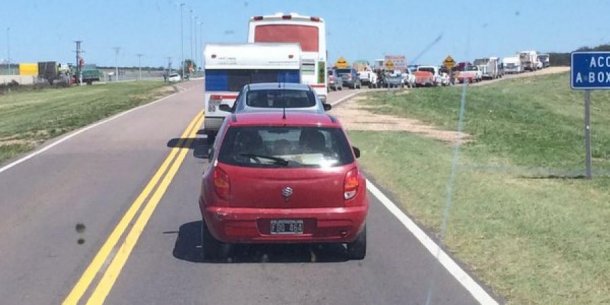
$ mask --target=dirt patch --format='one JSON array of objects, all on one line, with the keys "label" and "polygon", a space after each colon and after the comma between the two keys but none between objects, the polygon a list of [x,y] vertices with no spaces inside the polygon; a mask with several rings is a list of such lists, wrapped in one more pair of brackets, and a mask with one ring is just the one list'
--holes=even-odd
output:
[{"label": "dirt patch", "polygon": [[360,101],[368,99],[364,96],[357,96],[334,107],[330,112],[339,119],[346,130],[369,131],[387,131],[406,132],[418,134],[427,137],[451,143],[455,143],[456,141],[465,142],[471,140],[471,136],[465,133],[459,133],[455,131],[442,130],[415,119],[397,117],[392,115],[378,114],[374,113],[370,110],[372,107],[364,105]]}]

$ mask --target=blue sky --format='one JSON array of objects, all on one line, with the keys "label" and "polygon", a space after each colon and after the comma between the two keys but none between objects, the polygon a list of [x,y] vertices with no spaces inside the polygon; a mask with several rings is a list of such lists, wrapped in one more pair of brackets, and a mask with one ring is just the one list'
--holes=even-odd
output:
[{"label": "blue sky", "polygon": [[[334,62],[340,55],[349,60],[382,58],[384,54],[405,55],[409,63],[438,64],[448,55],[459,61],[486,56],[506,56],[525,49],[567,52],[582,46],[593,46],[610,42],[610,24],[606,17],[610,10],[610,1],[598,0],[509,0],[435,1],[386,0],[372,1],[353,0],[347,1],[325,0],[218,0],[214,1],[176,0],[84,0],[78,1],[56,0],[21,0],[17,1],[3,1],[0,11],[0,61],[6,59],[9,47],[12,62],[33,62],[50,60],[64,62],[74,62],[74,40],[83,40],[84,57],[87,63],[109,66],[115,65],[115,53],[112,47],[120,47],[117,63],[121,66],[138,65],[137,53],[142,53],[142,66],[165,66],[169,55],[176,66],[181,57],[180,3],[185,3],[183,8],[184,36],[184,56],[191,57],[190,9],[204,25],[195,27],[194,36],[203,38],[203,42],[245,42],[247,38],[247,23],[250,16],[282,12],[293,12],[323,17],[327,23],[329,61]],[[196,54],[202,51],[199,47],[192,50]]]}]

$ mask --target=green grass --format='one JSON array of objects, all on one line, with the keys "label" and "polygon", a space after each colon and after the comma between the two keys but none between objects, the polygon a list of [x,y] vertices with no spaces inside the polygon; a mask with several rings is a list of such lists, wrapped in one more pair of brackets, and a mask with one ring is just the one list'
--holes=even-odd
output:
[{"label": "green grass", "polygon": [[[566,74],[526,79],[512,80],[482,87],[468,87],[465,131],[473,135],[473,141],[462,147],[446,234],[443,241],[454,255],[469,266],[474,273],[512,304],[610,304],[610,176],[597,176],[592,181],[551,176],[534,170],[542,168],[554,173],[570,172],[583,164],[584,154],[582,135],[582,94],[569,92]],[[377,183],[392,191],[402,208],[424,225],[438,233],[447,199],[447,183],[451,166],[452,148],[449,144],[404,132],[373,132],[349,131],[352,142],[362,150],[361,164]],[[455,129],[461,90],[457,88],[442,88],[438,90],[415,90],[406,95],[373,94],[367,103],[380,106],[381,111],[420,119],[448,129]],[[598,153],[594,164],[598,171],[610,168],[609,144],[610,95],[594,91],[592,95],[594,144]]]},{"label": "green grass", "polygon": [[50,88],[35,90],[20,90],[0,95],[0,163],[35,148],[44,141],[110,116],[117,113],[154,100],[162,96],[167,95],[169,91],[161,89],[166,85],[161,82],[150,82],[135,82],[64,88]]},{"label": "green grass", "polygon": [[[539,168],[549,168],[571,173],[583,169],[585,152],[583,142],[584,115],[583,94],[569,89],[569,74],[558,74],[548,76],[508,80],[485,86],[469,87],[466,94],[465,131],[474,136],[475,141],[467,145],[466,149],[479,154],[481,158],[492,158],[500,162],[507,158],[515,165]],[[395,113],[402,116],[415,117],[445,129],[456,130],[461,91],[461,86],[434,90],[415,90],[406,95],[375,94],[369,103],[383,113]],[[610,92],[598,91],[592,93],[591,125],[592,129],[592,151],[594,170],[601,174],[610,175],[610,127]]]}]

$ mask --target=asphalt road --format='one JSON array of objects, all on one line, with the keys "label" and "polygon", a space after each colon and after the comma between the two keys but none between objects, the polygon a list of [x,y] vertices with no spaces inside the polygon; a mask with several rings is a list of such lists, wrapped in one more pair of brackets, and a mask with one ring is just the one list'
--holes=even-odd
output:
[{"label": "asphalt road", "polygon": [[[477,304],[473,298],[437,261],[394,216],[371,195],[371,206],[368,222],[368,255],[363,261],[348,261],[344,248],[338,245],[238,246],[227,261],[218,262],[202,261],[200,254],[200,215],[197,204],[200,177],[208,161],[193,157],[194,147],[203,142],[195,134],[202,121],[194,120],[202,109],[202,84],[200,80],[182,84],[185,90],[162,101],[137,110],[75,136],[39,155],[0,173],[0,304],[9,304],[160,304],[424,304],[431,286],[431,304]],[[351,94],[352,89],[330,94],[331,102]],[[131,218],[124,218],[140,200],[143,208]],[[126,225],[116,236],[111,233],[121,223]],[[154,188],[146,187],[151,180],[159,184]],[[189,133],[184,132],[190,122],[193,127]],[[166,170],[155,175],[160,167]]]}]

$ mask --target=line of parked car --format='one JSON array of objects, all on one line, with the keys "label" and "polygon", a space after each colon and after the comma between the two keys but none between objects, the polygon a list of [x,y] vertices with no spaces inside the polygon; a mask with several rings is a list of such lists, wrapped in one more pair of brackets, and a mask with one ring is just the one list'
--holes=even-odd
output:
[{"label": "line of parked car", "polygon": [[527,71],[533,71],[550,66],[549,54],[540,54],[535,51],[520,51],[516,55],[502,58],[496,57],[475,58],[474,62],[460,62],[448,70],[445,66],[423,65],[409,65],[406,69],[398,70],[387,70],[379,68],[372,68],[367,64],[359,66],[360,72],[352,67],[340,69],[334,68],[328,70],[328,90],[341,90],[345,87],[358,90],[363,85],[373,88],[401,88],[449,86],[458,83],[472,83],[499,78],[509,73],[519,73]]},{"label": "line of parked car", "polygon": [[450,74],[435,66],[416,66],[405,70],[404,72],[399,70],[367,69],[361,71],[357,71],[353,68],[338,69],[334,68],[328,70],[328,89],[334,91],[341,90],[345,87],[353,89],[360,89],[363,85],[372,88],[412,88],[416,87],[450,85]]}]

